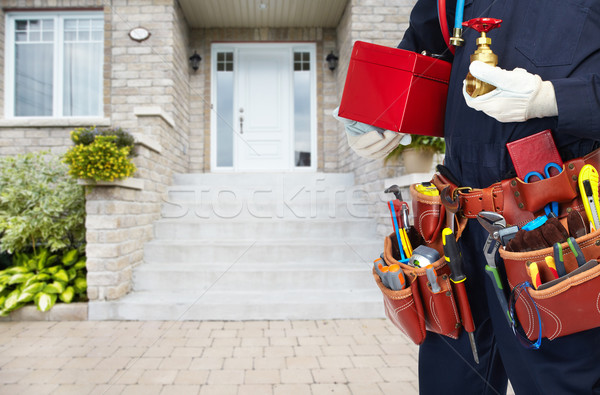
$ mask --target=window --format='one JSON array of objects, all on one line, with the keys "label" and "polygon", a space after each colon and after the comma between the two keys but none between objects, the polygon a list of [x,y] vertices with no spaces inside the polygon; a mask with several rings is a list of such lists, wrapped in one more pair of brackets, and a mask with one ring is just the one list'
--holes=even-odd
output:
[{"label": "window", "polygon": [[294,71],[293,78],[294,100],[294,156],[295,166],[300,167],[311,167],[311,85],[310,56],[310,52],[294,52]]},{"label": "window", "polygon": [[218,116],[217,121],[217,166],[222,167],[229,167],[233,166],[233,127],[234,97],[233,52],[217,52],[217,71],[216,75],[217,89],[217,112]]},{"label": "window", "polygon": [[56,117],[101,116],[102,110],[104,21],[102,12],[83,13],[65,12],[63,13],[12,13],[7,15],[6,64],[5,90],[6,94],[6,116],[25,117]]}]

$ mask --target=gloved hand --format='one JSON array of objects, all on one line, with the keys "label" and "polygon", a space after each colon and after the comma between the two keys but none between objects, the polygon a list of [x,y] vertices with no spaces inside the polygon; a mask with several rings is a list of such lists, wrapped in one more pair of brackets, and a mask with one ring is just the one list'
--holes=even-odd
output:
[{"label": "gloved hand", "polygon": [[349,145],[359,156],[371,159],[381,159],[385,157],[400,144],[405,145],[410,144],[411,140],[410,134],[398,133],[369,125],[338,116],[339,106],[331,112],[333,116],[344,124],[345,129]]},{"label": "gloved hand", "polygon": [[468,69],[474,77],[495,86],[496,89],[484,95],[473,98],[465,91],[466,82],[463,82],[463,95],[468,106],[476,110],[481,111],[501,122],[521,122],[534,118],[557,116],[558,111],[554,88],[551,82],[542,80],[540,76],[532,74],[523,69],[519,68],[509,71],[489,65],[480,61],[473,61]]}]

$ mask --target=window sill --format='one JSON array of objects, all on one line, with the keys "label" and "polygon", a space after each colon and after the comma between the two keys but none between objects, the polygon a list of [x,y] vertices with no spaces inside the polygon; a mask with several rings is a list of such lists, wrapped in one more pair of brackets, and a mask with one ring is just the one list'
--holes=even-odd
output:
[{"label": "window sill", "polygon": [[98,117],[59,118],[25,117],[23,118],[0,119],[0,128],[38,127],[78,127],[101,126],[110,126],[111,122],[110,118]]}]

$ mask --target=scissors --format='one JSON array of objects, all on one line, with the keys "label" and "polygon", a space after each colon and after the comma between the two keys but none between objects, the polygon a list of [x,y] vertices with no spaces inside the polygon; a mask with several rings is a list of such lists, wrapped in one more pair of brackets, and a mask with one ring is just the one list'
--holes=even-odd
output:
[{"label": "scissors", "polygon": [[[550,162],[545,165],[544,170],[544,175],[536,171],[532,171],[526,174],[523,181],[527,184],[532,177],[537,177],[541,180],[551,177],[550,173],[550,169],[554,168],[554,169],[558,170],[559,175],[562,171],[562,167],[554,162]],[[545,214],[549,217],[551,213],[556,217],[558,217],[558,202],[549,202],[545,207]]]}]

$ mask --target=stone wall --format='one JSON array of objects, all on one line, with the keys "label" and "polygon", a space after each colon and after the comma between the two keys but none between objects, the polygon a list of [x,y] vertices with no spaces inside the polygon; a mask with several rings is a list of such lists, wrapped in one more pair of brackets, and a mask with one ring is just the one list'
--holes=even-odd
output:
[{"label": "stone wall", "polygon": [[[337,75],[338,95],[338,105],[341,97],[354,41],[359,40],[381,45],[396,47],[401,40],[408,25],[410,12],[416,1],[412,0],[350,0],[337,29],[337,46],[340,52],[340,62]],[[343,127],[339,122],[337,128],[339,139],[338,151],[339,155],[339,172],[355,172],[355,183],[365,188],[369,193],[373,216],[377,216],[381,219],[388,218],[384,202],[389,197],[382,193],[386,186],[383,180],[403,174],[403,169],[401,164],[395,161],[386,163],[382,160],[370,160],[359,157],[349,148]]]},{"label": "stone wall", "polygon": [[[189,76],[186,24],[181,10],[174,0],[156,0],[133,3],[123,0],[114,0],[109,10],[112,15],[112,35],[111,114],[112,124],[122,126],[137,134],[137,138],[149,144],[137,144],[137,157],[133,160],[138,169],[135,177],[144,181],[141,190],[118,187],[90,187],[87,196],[87,218],[88,296],[90,300],[97,301],[117,299],[131,291],[133,269],[143,261],[143,245],[153,237],[153,223],[160,218],[160,207],[174,172],[182,173],[187,172],[189,164],[188,156]],[[141,25],[152,33],[148,40],[138,43],[128,38],[128,31]]]}]

